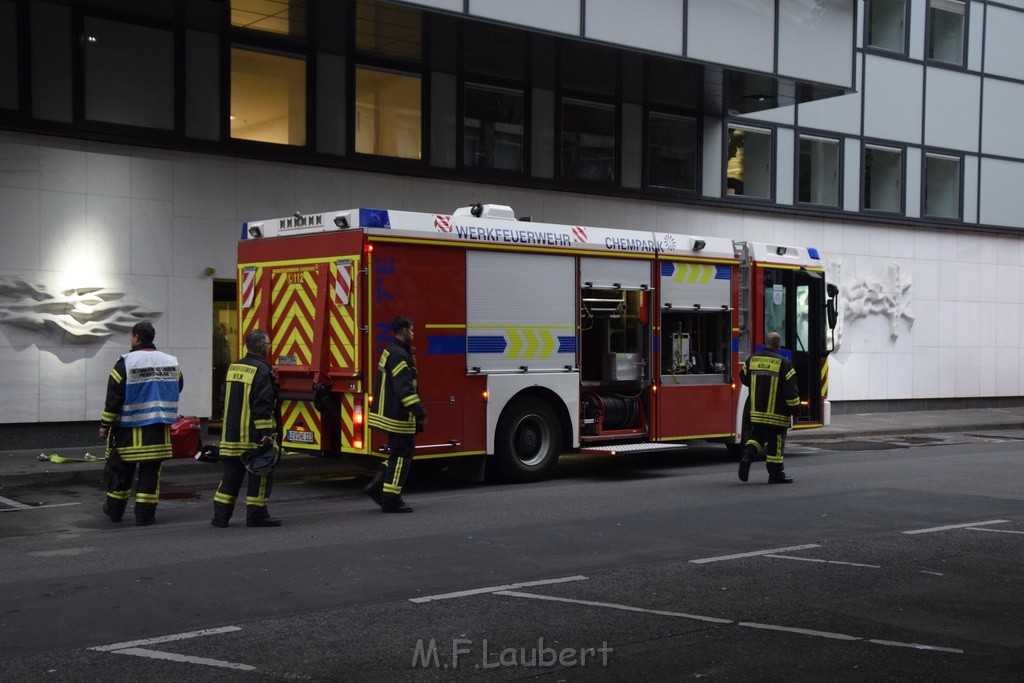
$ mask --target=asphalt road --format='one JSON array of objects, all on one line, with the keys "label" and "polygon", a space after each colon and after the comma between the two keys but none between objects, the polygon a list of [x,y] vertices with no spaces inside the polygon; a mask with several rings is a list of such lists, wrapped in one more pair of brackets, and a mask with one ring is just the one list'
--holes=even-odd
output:
[{"label": "asphalt road", "polygon": [[156,526],[113,525],[98,512],[102,494],[96,487],[15,490],[0,501],[0,680],[10,681],[502,680],[543,677],[553,680],[1021,680],[1024,660],[1024,432],[1004,431],[987,437],[948,435],[929,443],[869,440],[857,451],[835,444],[794,446],[786,462],[794,485],[769,486],[761,463],[743,485],[720,448],[692,449],[686,456],[567,457],[553,480],[533,485],[473,485],[428,478],[407,495],[415,514],[381,515],[345,470],[311,477],[299,472],[281,477],[271,498],[271,511],[286,521],[277,529],[209,526],[216,467],[165,482]]}]

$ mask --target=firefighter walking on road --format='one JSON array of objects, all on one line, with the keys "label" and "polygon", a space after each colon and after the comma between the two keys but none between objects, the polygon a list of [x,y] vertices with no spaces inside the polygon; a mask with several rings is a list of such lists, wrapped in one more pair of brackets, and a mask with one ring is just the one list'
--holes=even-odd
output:
[{"label": "firefighter walking on road", "polygon": [[155,331],[152,324],[146,321],[135,324],[131,332],[131,350],[116,362],[109,376],[104,409],[101,416],[100,438],[106,440],[106,464],[104,471],[107,488],[103,511],[113,522],[120,522],[126,509],[136,471],[138,470],[134,511],[137,526],[147,526],[154,522],[159,496],[159,479],[162,462],[172,456],[170,426],[177,419],[179,395],[184,383],[177,358],[157,350],[154,345]]},{"label": "firefighter walking on road", "polygon": [[[252,330],[245,336],[246,356],[231,364],[228,368],[223,397],[224,414],[219,455],[223,464],[222,480],[214,497],[214,516],[211,523],[217,527],[227,527],[234,510],[235,503],[247,471],[242,461],[244,453],[266,446],[274,448],[275,410],[278,394],[272,368],[267,360],[271,344],[268,333],[261,330]],[[267,504],[271,492],[273,472],[272,468],[261,474],[249,471],[246,501],[246,525],[252,527],[278,527],[282,521],[269,515]]]},{"label": "firefighter walking on road", "polygon": [[414,510],[402,500],[401,492],[411,468],[415,445],[415,434],[423,429],[428,419],[418,394],[415,364],[412,354],[413,324],[409,317],[399,316],[392,323],[393,340],[380,356],[372,405],[367,418],[367,426],[388,433],[389,456],[364,491],[379,504],[385,513],[406,513]]},{"label": "firefighter walking on road", "polygon": [[770,483],[793,483],[783,470],[783,453],[786,434],[791,424],[791,418],[797,415],[799,408],[799,391],[796,380],[796,373],[791,362],[779,353],[782,340],[778,332],[770,332],[766,338],[766,348],[751,355],[741,368],[741,382],[749,388],[749,417],[751,434],[743,447],[738,474],[741,481],[747,482],[751,462],[758,453],[764,453]]}]

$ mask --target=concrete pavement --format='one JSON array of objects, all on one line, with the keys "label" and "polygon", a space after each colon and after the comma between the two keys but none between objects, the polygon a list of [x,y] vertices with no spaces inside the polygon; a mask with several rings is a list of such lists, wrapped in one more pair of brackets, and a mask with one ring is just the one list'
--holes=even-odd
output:
[{"label": "concrete pavement", "polygon": [[[1002,429],[1024,429],[1024,407],[939,410],[833,415],[831,426],[820,429],[790,431],[789,443],[833,441],[872,437],[939,433],[984,431]],[[81,484],[98,484],[102,480],[103,446],[98,442],[95,446],[56,449],[0,451],[0,496],[16,488]],[[351,474],[363,472],[345,461],[329,460],[298,456],[285,458],[280,467],[302,471],[309,476]],[[188,458],[168,460],[164,466],[164,477],[174,474],[175,479],[218,476],[219,468],[214,464],[204,463]],[[88,454],[100,458],[92,461],[56,463],[40,459],[40,454],[49,456],[53,453],[68,458],[83,458]]]}]

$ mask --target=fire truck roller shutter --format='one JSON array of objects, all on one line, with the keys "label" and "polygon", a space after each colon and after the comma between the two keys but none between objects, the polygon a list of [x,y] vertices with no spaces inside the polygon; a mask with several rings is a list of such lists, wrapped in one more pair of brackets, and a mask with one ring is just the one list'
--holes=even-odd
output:
[{"label": "fire truck roller shutter", "polygon": [[651,261],[644,259],[625,259],[582,257],[580,261],[580,286],[607,289],[614,288],[633,290],[648,289],[651,283]]},{"label": "fire truck roller shutter", "polygon": [[482,373],[563,371],[576,366],[576,270],[574,257],[537,254],[482,251],[469,251],[467,255],[467,366],[479,368]]}]

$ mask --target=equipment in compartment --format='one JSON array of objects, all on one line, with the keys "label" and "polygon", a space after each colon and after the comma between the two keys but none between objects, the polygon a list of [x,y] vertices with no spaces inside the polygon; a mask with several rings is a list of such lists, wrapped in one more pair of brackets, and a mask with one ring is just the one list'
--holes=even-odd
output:
[{"label": "equipment in compartment", "polygon": [[593,435],[614,431],[635,429],[641,426],[643,411],[639,396],[628,396],[607,392],[592,392],[584,392],[581,396],[581,421],[582,429],[586,434]]}]

